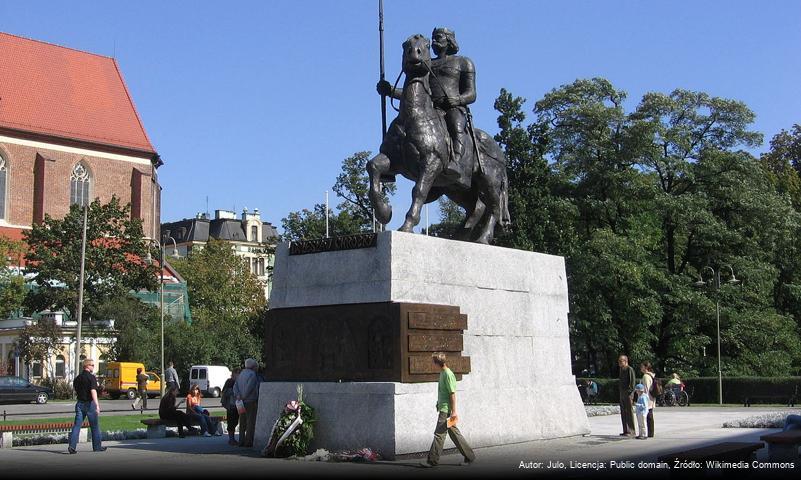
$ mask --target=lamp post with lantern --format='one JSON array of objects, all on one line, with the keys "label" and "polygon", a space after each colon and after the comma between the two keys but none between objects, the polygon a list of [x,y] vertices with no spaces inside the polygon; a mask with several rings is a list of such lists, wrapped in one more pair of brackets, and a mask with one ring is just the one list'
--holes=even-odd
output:
[{"label": "lamp post with lantern", "polygon": [[[717,351],[719,386],[719,404],[723,405],[722,382],[721,342],[720,327],[720,303],[721,271],[722,268],[728,269],[730,277],[726,283],[732,285],[737,285],[743,283],[735,275],[733,269],[730,265],[724,265],[716,269],[707,265],[699,274],[699,278],[693,285],[698,288],[705,288],[711,284],[716,292],[715,296],[716,300],[716,319],[717,341]],[[712,273],[712,278],[708,281],[704,281],[702,273],[708,271]]]}]

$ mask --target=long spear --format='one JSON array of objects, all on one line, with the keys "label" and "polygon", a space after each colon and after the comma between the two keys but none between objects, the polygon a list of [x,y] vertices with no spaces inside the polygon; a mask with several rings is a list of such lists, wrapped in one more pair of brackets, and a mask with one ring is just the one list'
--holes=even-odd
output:
[{"label": "long spear", "polygon": [[[385,81],[384,52],[384,36],[383,13],[383,0],[379,0],[379,28],[380,50],[380,80]],[[382,130],[382,143],[387,130],[386,117],[386,96],[382,94],[381,97]]]}]

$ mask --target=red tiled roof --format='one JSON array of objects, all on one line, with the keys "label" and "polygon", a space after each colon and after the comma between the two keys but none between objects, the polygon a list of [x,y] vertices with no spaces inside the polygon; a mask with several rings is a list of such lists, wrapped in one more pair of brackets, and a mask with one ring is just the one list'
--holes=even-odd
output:
[{"label": "red tiled roof", "polygon": [[151,153],[155,151],[148,138],[115,60],[111,58],[0,32],[0,128],[5,128],[145,151]]}]

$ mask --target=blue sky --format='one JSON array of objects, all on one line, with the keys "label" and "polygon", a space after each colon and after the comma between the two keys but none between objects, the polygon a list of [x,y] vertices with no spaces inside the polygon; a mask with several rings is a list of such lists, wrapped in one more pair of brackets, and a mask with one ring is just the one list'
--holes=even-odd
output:
[{"label": "blue sky", "polygon": [[[153,144],[166,161],[159,174],[164,191],[162,217],[165,221],[181,219],[206,210],[207,195],[210,209],[259,208],[265,219],[277,224],[288,212],[321,203],[338,173],[341,160],[356,151],[377,149],[380,142],[380,101],[374,87],[379,75],[377,0],[319,1],[73,2],[0,0],[0,27],[2,31],[116,57]],[[801,1],[459,1],[385,0],[386,69],[391,81],[399,72],[401,42],[414,32],[429,35],[434,25],[454,28],[463,52],[476,63],[478,99],[472,108],[477,125],[493,134],[498,130],[492,105],[501,87],[528,99],[528,107],[550,90],[579,78],[604,77],[629,94],[628,108],[632,110],[645,92],[685,88],[743,101],[758,115],[754,129],[765,133],[764,151],[771,136],[801,121]],[[395,227],[409,203],[409,182],[401,179],[395,201]]]}]

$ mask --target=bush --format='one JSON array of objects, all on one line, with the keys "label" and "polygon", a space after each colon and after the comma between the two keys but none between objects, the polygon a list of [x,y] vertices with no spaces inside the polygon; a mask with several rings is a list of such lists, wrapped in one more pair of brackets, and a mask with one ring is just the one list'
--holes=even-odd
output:
[{"label": "bush", "polygon": [[[611,403],[615,404],[619,403],[618,388],[618,379],[596,378],[590,378],[598,385],[598,395],[595,402],[602,403]],[[587,378],[577,378],[577,383],[584,384]]]},{"label": "bush", "polygon": [[71,383],[63,379],[44,378],[38,382],[39,386],[47,387],[53,389],[53,399],[60,400],[65,400],[73,398],[73,387]]},{"label": "bush", "polygon": [[[770,396],[777,397],[771,400],[753,399],[751,403],[783,403],[795,394],[797,403],[801,382],[801,377],[723,377],[723,397],[724,403],[744,403],[747,397],[762,396]],[[718,377],[699,377],[685,379],[686,387],[691,395],[691,401],[698,403],[718,403]]]},{"label": "bush", "polygon": [[[777,398],[770,403],[785,402],[794,394],[797,402],[801,401],[801,377],[723,377],[723,398],[725,403],[744,403],[746,397],[761,396],[773,396]],[[683,379],[690,397],[691,403],[718,403],[718,377],[691,377]],[[597,401],[603,403],[618,403],[618,379],[591,378],[597,383],[599,388]],[[657,377],[664,384],[668,379]],[[577,382],[584,382],[585,378],[577,378]],[[758,399],[751,402],[756,403],[764,400]]]}]

